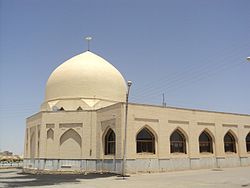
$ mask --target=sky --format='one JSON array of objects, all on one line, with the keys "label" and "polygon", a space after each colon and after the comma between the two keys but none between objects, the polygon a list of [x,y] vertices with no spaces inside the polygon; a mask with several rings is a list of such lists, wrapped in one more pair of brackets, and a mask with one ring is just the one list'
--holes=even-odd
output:
[{"label": "sky", "polygon": [[68,59],[87,50],[86,36],[92,36],[90,50],[106,59],[122,73],[125,79],[133,82],[130,92],[129,101],[139,103],[162,105],[162,95],[164,94],[167,106],[237,113],[250,114],[250,62],[246,62],[246,57],[250,56],[250,0],[244,0],[114,0],[0,0],[0,151],[9,150],[19,155],[23,153],[26,118],[38,112],[44,99],[46,82],[49,76],[55,68]]}]

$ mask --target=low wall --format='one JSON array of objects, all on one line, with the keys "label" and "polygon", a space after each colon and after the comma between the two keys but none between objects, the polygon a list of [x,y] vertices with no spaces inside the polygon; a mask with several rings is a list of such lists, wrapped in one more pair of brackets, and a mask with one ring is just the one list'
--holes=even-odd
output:
[{"label": "low wall", "polygon": [[[205,157],[201,158],[182,158],[160,159],[128,159],[126,165],[126,173],[151,172],[162,172],[182,170],[193,169],[198,169],[221,168],[243,166],[250,166],[250,157],[218,157],[220,158],[212,157]],[[23,163],[23,167],[25,172],[71,172],[79,173],[98,172],[109,172],[114,173],[121,174],[122,170],[122,160],[118,159],[107,159],[103,160],[95,159],[97,160],[89,159],[79,160],[45,159],[25,159]]]}]

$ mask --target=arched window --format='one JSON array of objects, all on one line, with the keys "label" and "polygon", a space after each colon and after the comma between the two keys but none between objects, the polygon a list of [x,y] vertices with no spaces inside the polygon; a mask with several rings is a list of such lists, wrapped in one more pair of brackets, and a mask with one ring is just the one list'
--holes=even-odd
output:
[{"label": "arched window", "polygon": [[116,137],[114,131],[111,129],[109,129],[105,136],[105,155],[113,155],[115,154],[116,146],[115,148],[116,142]]},{"label": "arched window", "polygon": [[54,131],[50,128],[47,132],[47,139],[52,139],[53,141],[54,137]]},{"label": "arched window", "polygon": [[137,135],[136,139],[137,143],[137,153],[145,153],[143,152],[150,153],[155,153],[155,138],[153,134],[154,133],[150,133],[152,132],[146,128],[143,128]]},{"label": "arched window", "polygon": [[250,152],[250,133],[248,133],[248,135],[246,137],[246,146],[247,152]]},{"label": "arched window", "polygon": [[199,147],[200,153],[206,152],[209,153],[213,153],[213,145],[211,136],[205,131],[203,131],[199,137]]},{"label": "arched window", "polygon": [[178,130],[177,130],[175,131],[174,131],[170,137],[170,145],[171,153],[186,153],[186,139],[184,135]]},{"label": "arched window", "polygon": [[46,147],[46,156],[49,158],[53,158],[55,155],[55,149],[54,136],[54,132],[52,128],[50,128],[47,130],[47,134]]},{"label": "arched window", "polygon": [[235,139],[233,135],[229,132],[224,136],[224,148],[225,152],[232,152],[236,153],[236,148]]}]

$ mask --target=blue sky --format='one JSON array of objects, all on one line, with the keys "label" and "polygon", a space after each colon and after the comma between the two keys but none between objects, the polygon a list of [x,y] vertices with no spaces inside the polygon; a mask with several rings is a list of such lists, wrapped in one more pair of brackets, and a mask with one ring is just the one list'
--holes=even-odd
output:
[{"label": "blue sky", "polygon": [[171,0],[147,0],[126,0],[100,1],[94,0],[0,0],[0,150],[9,150],[19,154],[23,152],[25,125],[25,118],[39,111],[40,106],[44,99],[45,86],[47,79],[53,70],[66,60],[86,50],[87,46],[84,37],[90,35],[94,38],[91,43],[91,50],[105,58],[117,68],[118,68],[125,78],[133,81],[130,98],[131,102],[162,105],[162,93],[165,93],[167,106],[185,107],[189,108],[250,114],[250,63],[245,62],[246,57],[250,55],[250,0],[244,0]]}]

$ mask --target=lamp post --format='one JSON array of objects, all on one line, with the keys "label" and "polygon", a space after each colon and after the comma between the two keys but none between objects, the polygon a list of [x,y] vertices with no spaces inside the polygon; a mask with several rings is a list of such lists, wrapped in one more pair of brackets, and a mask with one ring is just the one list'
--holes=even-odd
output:
[{"label": "lamp post", "polygon": [[126,150],[127,134],[127,127],[128,111],[128,101],[130,88],[132,84],[132,81],[127,81],[127,86],[128,86],[126,95],[126,99],[125,114],[125,128],[124,132],[125,130],[124,134],[125,132],[124,138],[123,153],[123,159],[122,168],[122,172],[123,180],[126,174]]}]

